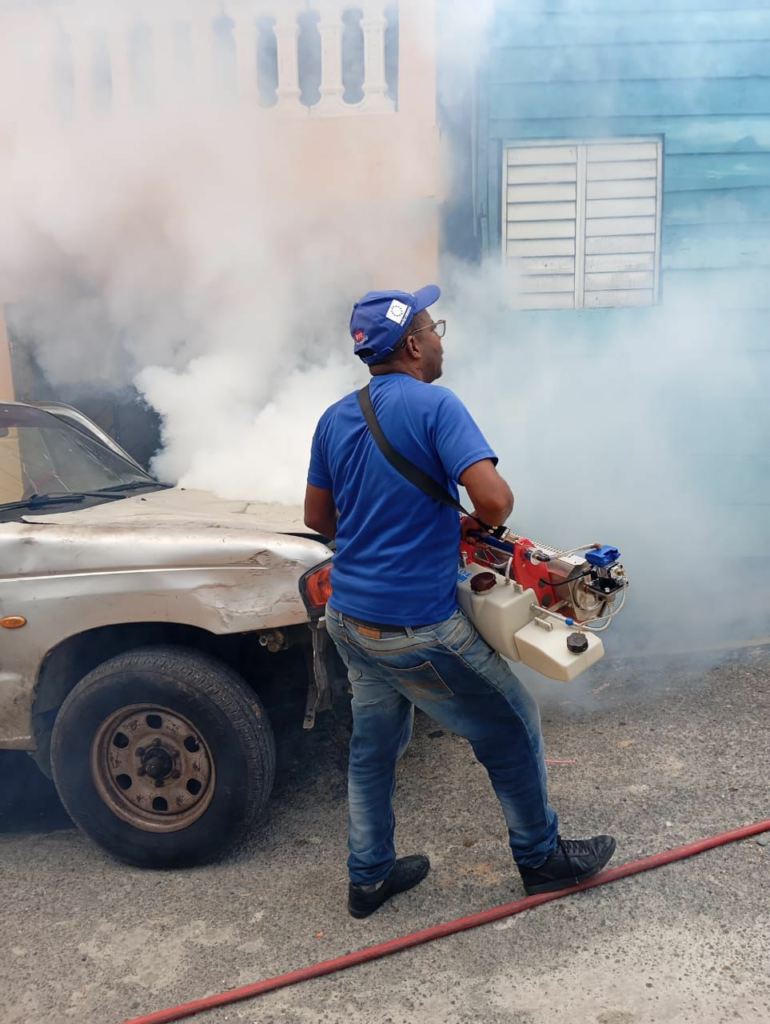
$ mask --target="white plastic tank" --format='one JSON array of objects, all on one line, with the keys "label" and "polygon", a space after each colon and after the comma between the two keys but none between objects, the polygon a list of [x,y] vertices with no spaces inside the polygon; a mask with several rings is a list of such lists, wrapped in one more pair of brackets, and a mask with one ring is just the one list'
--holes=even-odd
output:
[{"label": "white plastic tank", "polygon": [[[537,603],[533,589],[525,590],[511,583],[506,584],[502,576],[472,563],[465,568],[458,570],[458,600],[461,607],[481,635],[492,648],[513,661],[521,660],[515,641],[515,633],[529,623],[533,617],[532,606]],[[483,592],[474,593],[471,586],[472,578],[481,574],[494,578],[491,587]]]},{"label": "white plastic tank", "polygon": [[528,667],[556,681],[570,682],[604,656],[603,642],[595,633],[583,632],[587,647],[582,653],[572,653],[567,646],[567,638],[576,632],[576,628],[558,620],[549,617],[531,622],[515,634],[515,643],[520,656],[520,661]]},{"label": "white plastic tank", "polygon": [[[594,633],[584,631],[585,650],[575,654],[567,647],[567,638],[578,629],[552,616],[535,617],[539,607],[534,590],[523,588],[499,574],[472,563],[458,570],[458,602],[481,636],[492,648],[511,661],[519,662],[551,679],[568,683],[604,656],[602,640]],[[482,572],[484,589],[474,593],[470,582]]]}]

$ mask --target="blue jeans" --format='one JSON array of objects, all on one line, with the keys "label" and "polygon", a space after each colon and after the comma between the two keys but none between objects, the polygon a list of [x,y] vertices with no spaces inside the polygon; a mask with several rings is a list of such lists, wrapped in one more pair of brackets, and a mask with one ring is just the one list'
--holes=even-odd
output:
[{"label": "blue jeans", "polygon": [[327,606],[326,627],[346,665],[353,692],[353,726],[349,765],[349,872],[352,883],[373,885],[387,877],[395,862],[393,798],[396,764],[410,741],[415,704],[443,726],[469,740],[477,759],[486,769],[505,816],[513,857],[519,866],[539,867],[556,846],[558,820],[547,799],[547,779],[538,705],[503,660],[477,633],[460,609],[448,620],[413,630],[382,632],[380,639],[368,636],[350,619]]}]

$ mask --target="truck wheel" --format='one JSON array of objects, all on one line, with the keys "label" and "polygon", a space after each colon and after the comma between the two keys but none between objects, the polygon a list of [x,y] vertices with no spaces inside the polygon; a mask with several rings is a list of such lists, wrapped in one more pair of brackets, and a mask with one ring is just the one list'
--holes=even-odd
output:
[{"label": "truck wheel", "polygon": [[159,646],[134,650],[115,657],[98,666],[76,685],[61,707],[53,729],[51,755],[53,776],[60,798],[74,822],[95,841],[126,862],[142,867],[179,867],[208,861],[235,844],[265,810],[275,775],[274,735],[261,703],[239,675],[217,659],[183,647]]}]

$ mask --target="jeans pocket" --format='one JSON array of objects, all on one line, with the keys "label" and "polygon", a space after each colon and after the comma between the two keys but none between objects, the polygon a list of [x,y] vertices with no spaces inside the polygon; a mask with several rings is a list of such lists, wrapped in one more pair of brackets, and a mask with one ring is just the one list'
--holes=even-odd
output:
[{"label": "jeans pocket", "polygon": [[425,662],[412,668],[396,668],[388,665],[387,671],[392,674],[396,681],[403,689],[407,695],[417,700],[442,700],[451,698],[454,694],[431,662]]},{"label": "jeans pocket", "polygon": [[354,683],[361,679],[363,675],[363,671],[352,662],[350,653],[344,641],[345,634],[343,630],[332,620],[331,624],[327,623],[327,631],[335,645],[337,651],[347,670],[349,682]]},{"label": "jeans pocket", "polygon": [[471,646],[477,635],[476,630],[463,611],[455,613],[458,621],[448,620],[451,625],[450,629],[446,636],[442,636],[440,631],[437,635],[443,645],[457,655],[462,655]]}]

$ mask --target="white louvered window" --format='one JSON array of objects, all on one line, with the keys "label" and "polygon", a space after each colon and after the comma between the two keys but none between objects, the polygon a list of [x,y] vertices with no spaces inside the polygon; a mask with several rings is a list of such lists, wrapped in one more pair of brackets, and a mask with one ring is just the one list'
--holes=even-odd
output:
[{"label": "white louvered window", "polygon": [[662,150],[660,139],[632,139],[509,143],[504,150],[503,209],[503,251],[512,306],[523,309],[557,309],[649,306],[657,301],[659,280]]}]

